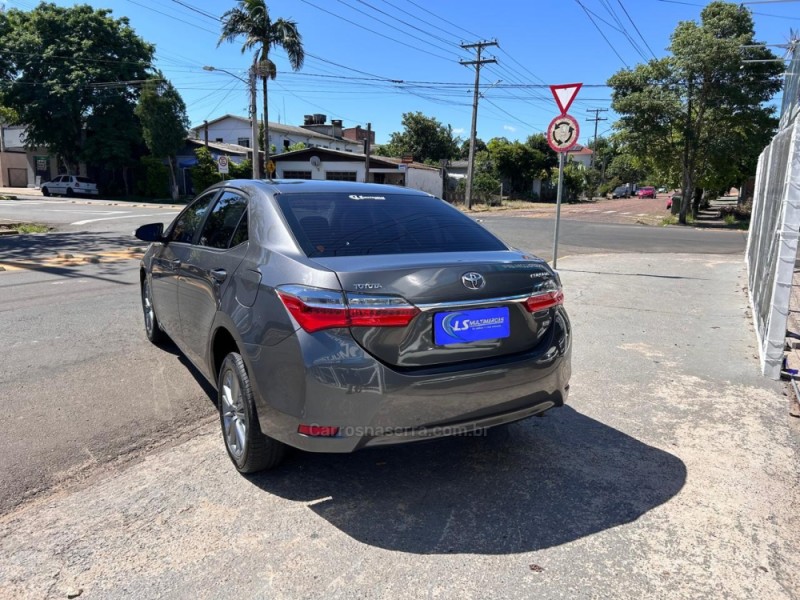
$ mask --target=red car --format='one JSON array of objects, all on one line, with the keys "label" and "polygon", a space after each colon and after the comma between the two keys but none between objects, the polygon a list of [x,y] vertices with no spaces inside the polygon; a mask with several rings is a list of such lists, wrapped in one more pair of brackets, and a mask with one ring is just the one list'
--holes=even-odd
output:
[{"label": "red car", "polygon": [[656,189],[651,186],[645,186],[638,189],[636,193],[637,197],[642,198],[656,198]]}]

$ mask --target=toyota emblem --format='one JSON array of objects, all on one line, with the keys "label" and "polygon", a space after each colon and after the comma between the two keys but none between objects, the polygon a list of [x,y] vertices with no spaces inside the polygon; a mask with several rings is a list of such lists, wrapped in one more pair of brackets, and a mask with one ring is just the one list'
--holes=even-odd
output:
[{"label": "toyota emblem", "polygon": [[476,272],[469,272],[462,275],[462,282],[465,287],[469,289],[476,290],[483,288],[485,285],[485,281],[484,277],[480,274]]}]

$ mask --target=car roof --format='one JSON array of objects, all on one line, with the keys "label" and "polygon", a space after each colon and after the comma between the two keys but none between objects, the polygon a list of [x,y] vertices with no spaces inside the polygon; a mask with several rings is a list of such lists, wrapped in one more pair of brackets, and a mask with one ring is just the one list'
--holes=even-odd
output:
[{"label": "car roof", "polygon": [[400,194],[433,197],[433,195],[416,189],[392,185],[343,181],[278,179],[268,180],[236,179],[217,183],[212,187],[255,187],[260,190],[271,195],[299,193],[331,193],[384,194]]}]

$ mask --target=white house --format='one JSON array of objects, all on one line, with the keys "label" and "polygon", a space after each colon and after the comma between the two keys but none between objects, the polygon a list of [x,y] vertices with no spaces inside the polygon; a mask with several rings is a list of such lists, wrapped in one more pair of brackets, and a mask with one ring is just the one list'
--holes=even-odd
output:
[{"label": "white house", "polygon": [[567,152],[567,158],[572,160],[572,161],[581,165],[585,168],[589,168],[592,162],[593,152],[591,149],[585,146],[576,145],[573,149]]},{"label": "white house", "polygon": [[[362,182],[366,181],[366,154],[322,148],[308,148],[272,156],[276,166],[275,178],[282,179],[340,180]],[[370,155],[369,181],[375,183],[398,185],[420,190],[442,198],[443,182],[440,169],[420,163],[403,163],[401,159]]]},{"label": "white house", "polygon": [[[302,143],[309,147],[331,148],[337,150],[352,152],[363,152],[363,142],[333,137],[308,128],[270,122],[269,127],[270,144],[275,147],[277,153],[282,153],[288,147],[297,143]],[[207,131],[208,141],[242,146],[251,147],[251,119],[229,114],[223,116],[193,128],[191,134],[195,139],[205,140]]]}]

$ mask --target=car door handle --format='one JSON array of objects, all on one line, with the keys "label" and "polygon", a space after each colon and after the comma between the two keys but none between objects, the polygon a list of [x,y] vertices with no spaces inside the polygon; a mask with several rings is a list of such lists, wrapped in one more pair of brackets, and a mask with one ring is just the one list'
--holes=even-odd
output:
[{"label": "car door handle", "polygon": [[218,283],[222,283],[226,279],[227,275],[227,271],[221,268],[219,269],[214,269],[210,271],[211,277]]}]

